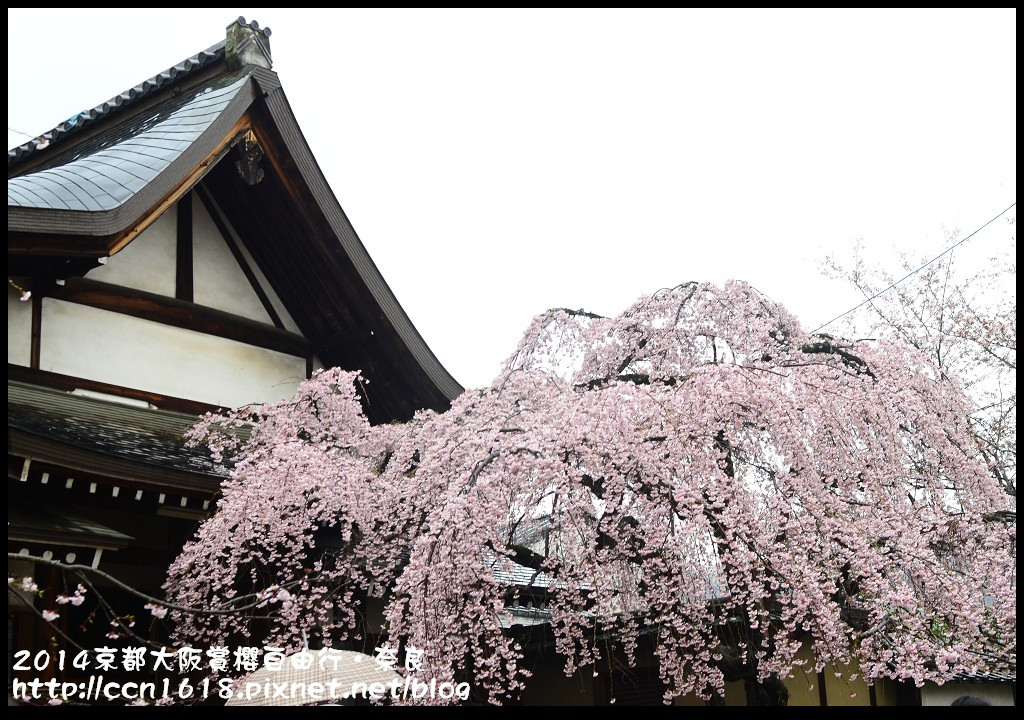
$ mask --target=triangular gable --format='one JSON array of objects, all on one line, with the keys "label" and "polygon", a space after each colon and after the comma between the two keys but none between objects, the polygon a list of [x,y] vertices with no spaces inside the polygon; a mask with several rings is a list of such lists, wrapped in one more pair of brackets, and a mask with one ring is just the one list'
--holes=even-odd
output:
[{"label": "triangular gable", "polygon": [[[220,228],[232,233],[222,218],[218,227],[204,203],[191,201],[191,231],[192,300],[197,304],[298,333],[298,328],[274,293],[262,271],[237,237],[224,237]],[[178,251],[178,203],[169,208],[130,243],[99,266],[84,275],[90,280],[145,291],[172,298],[178,297],[177,279]]]},{"label": "triangular gable", "polygon": [[[254,286],[257,279],[238,245],[222,236],[203,203],[194,203],[193,210],[194,233],[193,244],[194,302],[271,325],[275,324]],[[240,263],[246,263],[245,271]]]},{"label": "triangular gable", "polygon": [[[155,235],[168,229],[176,203],[188,201],[201,237],[192,244],[193,287],[182,287],[182,275],[176,276],[174,301],[166,308],[158,308],[169,289],[166,284],[135,299],[136,317],[149,317],[143,307],[160,309],[163,322],[190,328],[187,302],[205,306],[265,326],[269,317],[279,335],[262,335],[264,348],[298,352],[306,344],[307,373],[318,362],[364,372],[367,414],[376,422],[407,418],[420,408],[446,409],[462,389],[431,352],[375,266],[335,198],[304,139],[275,73],[264,63],[231,56],[222,43],[203,54],[203,63],[180,65],[130,94],[44,136],[43,142],[9,152],[8,275],[32,280],[34,294],[90,303],[96,291],[83,281],[112,275],[119,254],[132,258],[131,243],[150,227]],[[206,326],[226,338],[253,336],[252,327],[232,328],[230,318],[205,315]],[[138,151],[148,143],[162,157],[140,164]],[[258,26],[235,23],[227,32],[265,34]],[[222,275],[204,274],[208,262],[219,266]],[[234,250],[235,265],[228,262],[222,245]],[[216,225],[220,238],[211,232],[206,219]],[[108,268],[92,269],[108,256]],[[119,312],[109,296],[104,307]],[[136,257],[150,250],[140,244]],[[248,287],[235,269],[242,268]]]}]

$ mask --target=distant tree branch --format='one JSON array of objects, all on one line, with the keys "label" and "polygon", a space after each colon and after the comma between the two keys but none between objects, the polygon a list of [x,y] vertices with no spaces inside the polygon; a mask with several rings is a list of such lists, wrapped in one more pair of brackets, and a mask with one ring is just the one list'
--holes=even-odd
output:
[{"label": "distant tree branch", "polygon": [[[101,578],[118,588],[141,599],[168,609],[196,615],[220,615],[235,614],[257,608],[265,602],[256,593],[234,598],[229,602],[235,603],[247,600],[251,598],[256,600],[248,605],[227,605],[211,608],[199,608],[180,605],[146,594],[105,572],[87,565],[75,564],[67,564],[52,560],[48,560],[41,557],[8,552],[8,559],[21,560],[80,574],[87,574]],[[298,581],[281,586],[297,584]]]}]

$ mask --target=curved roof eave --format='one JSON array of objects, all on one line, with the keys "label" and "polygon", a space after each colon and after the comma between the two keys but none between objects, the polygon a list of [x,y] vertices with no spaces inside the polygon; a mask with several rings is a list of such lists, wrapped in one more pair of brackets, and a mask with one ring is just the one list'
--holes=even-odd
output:
[{"label": "curved roof eave", "polygon": [[326,180],[300,129],[276,75],[260,67],[253,70],[254,79],[265,94],[265,104],[304,182],[309,189],[324,217],[387,319],[428,377],[450,402],[463,393],[464,389],[442,365],[416,329],[366,250]]},{"label": "curved roof eave", "polygon": [[[118,236],[148,221],[147,216],[177,191],[182,192],[199,180],[218,155],[223,151],[237,133],[233,131],[259,94],[247,71],[238,80],[239,86],[230,100],[195,140],[191,141],[167,166],[145,182],[142,187],[116,206],[98,210],[71,210],[52,207],[24,207],[8,203],[8,234],[22,233],[103,237]],[[33,177],[43,170],[8,179],[10,192],[10,182]]]},{"label": "curved roof eave", "polygon": [[107,238],[110,252],[116,251],[152,220],[160,209],[198,183],[239,133],[244,119],[256,100],[261,97],[303,181],[310,191],[322,215],[385,317],[432,384],[450,402],[463,393],[463,388],[442,365],[416,329],[370,257],[329,186],[299,128],[276,73],[263,68],[248,66],[242,74],[246,79],[235,95],[203,132],[168,165],[122,203],[113,208],[98,210],[69,210],[56,207],[22,207],[8,203],[8,253],[13,250],[12,235],[27,234],[27,251],[32,252],[33,237],[38,235]]}]

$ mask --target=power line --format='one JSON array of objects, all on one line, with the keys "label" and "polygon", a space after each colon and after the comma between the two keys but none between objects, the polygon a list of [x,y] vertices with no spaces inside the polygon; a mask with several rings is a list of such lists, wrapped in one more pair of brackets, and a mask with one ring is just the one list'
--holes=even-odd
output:
[{"label": "power line", "polygon": [[1016,206],[1015,202],[1009,206],[966,237],[947,248],[941,253],[883,289],[855,306],[814,329],[811,334],[816,333],[831,324],[857,310],[897,286],[947,254],[973,237],[986,227]]},{"label": "power line", "polygon": [[20,135],[24,136],[30,139],[33,139],[38,136],[28,134],[8,126],[8,131]]}]

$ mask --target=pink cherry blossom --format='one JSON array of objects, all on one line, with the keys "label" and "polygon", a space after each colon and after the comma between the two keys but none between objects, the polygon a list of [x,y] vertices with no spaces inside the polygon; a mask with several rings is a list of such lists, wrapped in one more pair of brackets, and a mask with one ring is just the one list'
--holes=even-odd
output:
[{"label": "pink cherry blossom", "polygon": [[149,610],[150,612],[155,618],[160,619],[165,618],[169,610],[164,606],[151,603],[144,604],[144,609]]},{"label": "pink cherry blossom", "polygon": [[740,672],[765,689],[810,663],[815,668],[859,664],[863,677],[945,681],[964,669],[1016,672],[1015,514],[1011,500],[991,472],[970,428],[971,402],[958,382],[937,370],[930,357],[911,345],[884,340],[855,341],[806,333],[793,316],[746,284],[731,281],[723,286],[689,283],[643,298],[614,319],[561,309],[538,316],[490,387],[465,391],[446,413],[418,412],[410,422],[371,426],[362,412],[358,373],[325,369],[303,384],[293,400],[242,409],[225,418],[205,417],[190,436],[234,464],[215,512],[169,568],[168,599],[194,608],[247,599],[268,630],[255,639],[248,613],[206,614],[171,612],[176,642],[198,646],[263,644],[298,650],[307,638],[325,646],[365,637],[367,606],[382,601],[387,643],[424,649],[422,679],[471,679],[482,700],[497,703],[519,697],[530,675],[527,651],[501,623],[508,607],[541,596],[566,674],[609,668],[611,651],[635,661],[641,639],[650,637],[667,699],[692,692],[705,699],[723,692],[727,674]]}]

